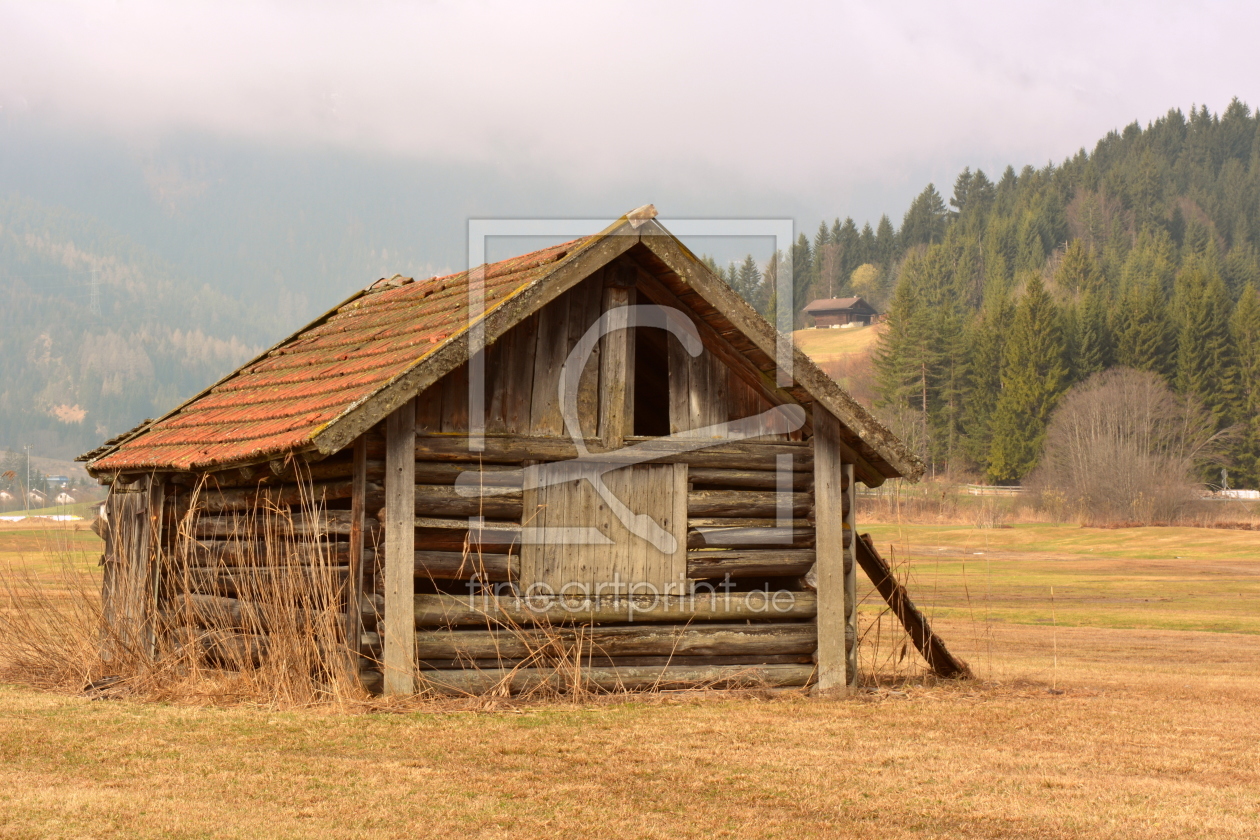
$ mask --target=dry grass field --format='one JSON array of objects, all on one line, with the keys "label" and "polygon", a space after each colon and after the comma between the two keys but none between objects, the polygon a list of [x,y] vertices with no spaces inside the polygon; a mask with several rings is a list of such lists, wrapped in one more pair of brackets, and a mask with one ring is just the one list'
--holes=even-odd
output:
[{"label": "dry grass field", "polygon": [[[583,704],[494,701],[423,709],[376,706],[285,708],[188,696],[177,703],[151,704],[42,692],[17,685],[0,686],[0,837],[575,837],[584,838],[833,837],[1210,838],[1255,836],[1260,823],[1260,533],[1172,529],[1108,531],[1036,526],[984,530],[943,526],[871,527],[882,552],[891,553],[942,634],[980,673],[976,682],[944,685],[922,678],[878,617],[878,603],[865,601],[867,665],[875,658],[885,678],[850,699],[690,694],[610,698]],[[42,535],[0,531],[0,564],[6,559],[52,574]],[[93,537],[81,533],[59,537],[81,564],[95,564]]]},{"label": "dry grass field", "polygon": [[821,362],[835,361],[837,357],[858,354],[868,354],[872,349],[877,339],[884,329],[882,325],[858,326],[842,329],[805,329],[794,331],[793,336],[794,341],[801,350],[815,360]]}]

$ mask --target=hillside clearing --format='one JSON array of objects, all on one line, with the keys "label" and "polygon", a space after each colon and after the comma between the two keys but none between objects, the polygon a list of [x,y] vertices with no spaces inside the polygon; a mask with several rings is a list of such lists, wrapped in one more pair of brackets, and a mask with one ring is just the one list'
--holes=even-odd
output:
[{"label": "hillside clearing", "polygon": [[797,347],[816,361],[823,362],[834,361],[839,356],[869,353],[884,329],[882,325],[858,326],[842,329],[806,329],[794,331],[793,338]]}]

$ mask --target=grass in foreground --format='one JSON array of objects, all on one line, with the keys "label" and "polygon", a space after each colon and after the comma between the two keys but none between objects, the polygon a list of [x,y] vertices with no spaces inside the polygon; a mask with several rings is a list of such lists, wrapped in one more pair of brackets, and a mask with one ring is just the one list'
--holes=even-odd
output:
[{"label": "grass in foreground", "polygon": [[1057,670],[1052,667],[1050,628],[1000,627],[987,684],[891,688],[850,700],[662,699],[585,707],[504,708],[493,713],[345,715],[313,711],[137,705],[0,688],[0,836],[213,837],[401,836],[665,838],[754,837],[1082,837],[1086,838],[1247,837],[1260,826],[1260,720],[1252,713],[1260,699],[1260,652],[1250,637],[1158,631],[1059,630]]}]

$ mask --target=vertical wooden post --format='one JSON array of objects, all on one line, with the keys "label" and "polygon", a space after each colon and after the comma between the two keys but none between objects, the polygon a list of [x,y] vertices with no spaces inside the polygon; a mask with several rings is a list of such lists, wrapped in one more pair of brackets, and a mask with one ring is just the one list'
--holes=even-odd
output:
[{"label": "vertical wooden post", "polygon": [[416,687],[414,575],[415,469],[415,401],[413,397],[386,418],[385,509],[385,547],[384,580],[385,595],[383,675],[385,695],[403,695],[415,693]]},{"label": "vertical wooden post", "polygon": [[165,509],[165,476],[154,473],[149,478],[148,507],[148,544],[146,548],[146,588],[144,626],[144,641],[146,656],[156,656],[157,648],[159,593],[164,565]]},{"label": "vertical wooden post", "polygon": [[842,536],[844,593],[846,672],[847,685],[851,688],[856,687],[858,678],[857,567],[855,562],[856,544],[855,509],[856,509],[854,463],[843,463],[843,499],[844,519]]},{"label": "vertical wooden post", "polygon": [[[628,329],[615,331],[604,336],[600,359],[600,405],[599,436],[605,447],[609,449],[622,447],[625,437],[633,432],[634,404],[634,338],[633,323]],[[607,285],[604,292],[603,312],[608,312],[618,307],[633,305],[635,301],[635,291],[632,286],[634,275],[628,272],[608,270],[605,274]]]},{"label": "vertical wooden post", "polygon": [[848,687],[846,637],[847,582],[845,576],[844,528],[847,522],[843,511],[845,470],[841,458],[840,423],[832,414],[815,401],[813,412],[814,442],[817,598],[818,648],[817,652],[818,690],[822,692],[845,693]]},{"label": "vertical wooden post", "polygon": [[352,483],[351,524],[346,592],[345,635],[347,650],[347,676],[353,683],[358,684],[360,670],[360,654],[362,631],[363,556],[367,474],[367,437],[362,435],[355,441]]}]

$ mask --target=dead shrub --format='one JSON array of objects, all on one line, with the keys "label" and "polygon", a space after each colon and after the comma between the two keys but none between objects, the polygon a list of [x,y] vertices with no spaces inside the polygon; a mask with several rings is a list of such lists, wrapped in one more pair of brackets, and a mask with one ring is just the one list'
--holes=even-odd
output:
[{"label": "dead shrub", "polygon": [[1041,499],[1042,506],[1058,517],[1092,525],[1121,521],[1147,524],[1176,521],[1201,490],[1192,477],[1196,469],[1218,462],[1227,433],[1214,432],[1211,417],[1193,398],[1175,395],[1157,374],[1125,368],[1114,368],[1098,374],[1069,391],[1050,422],[1041,461],[1024,486]]}]

